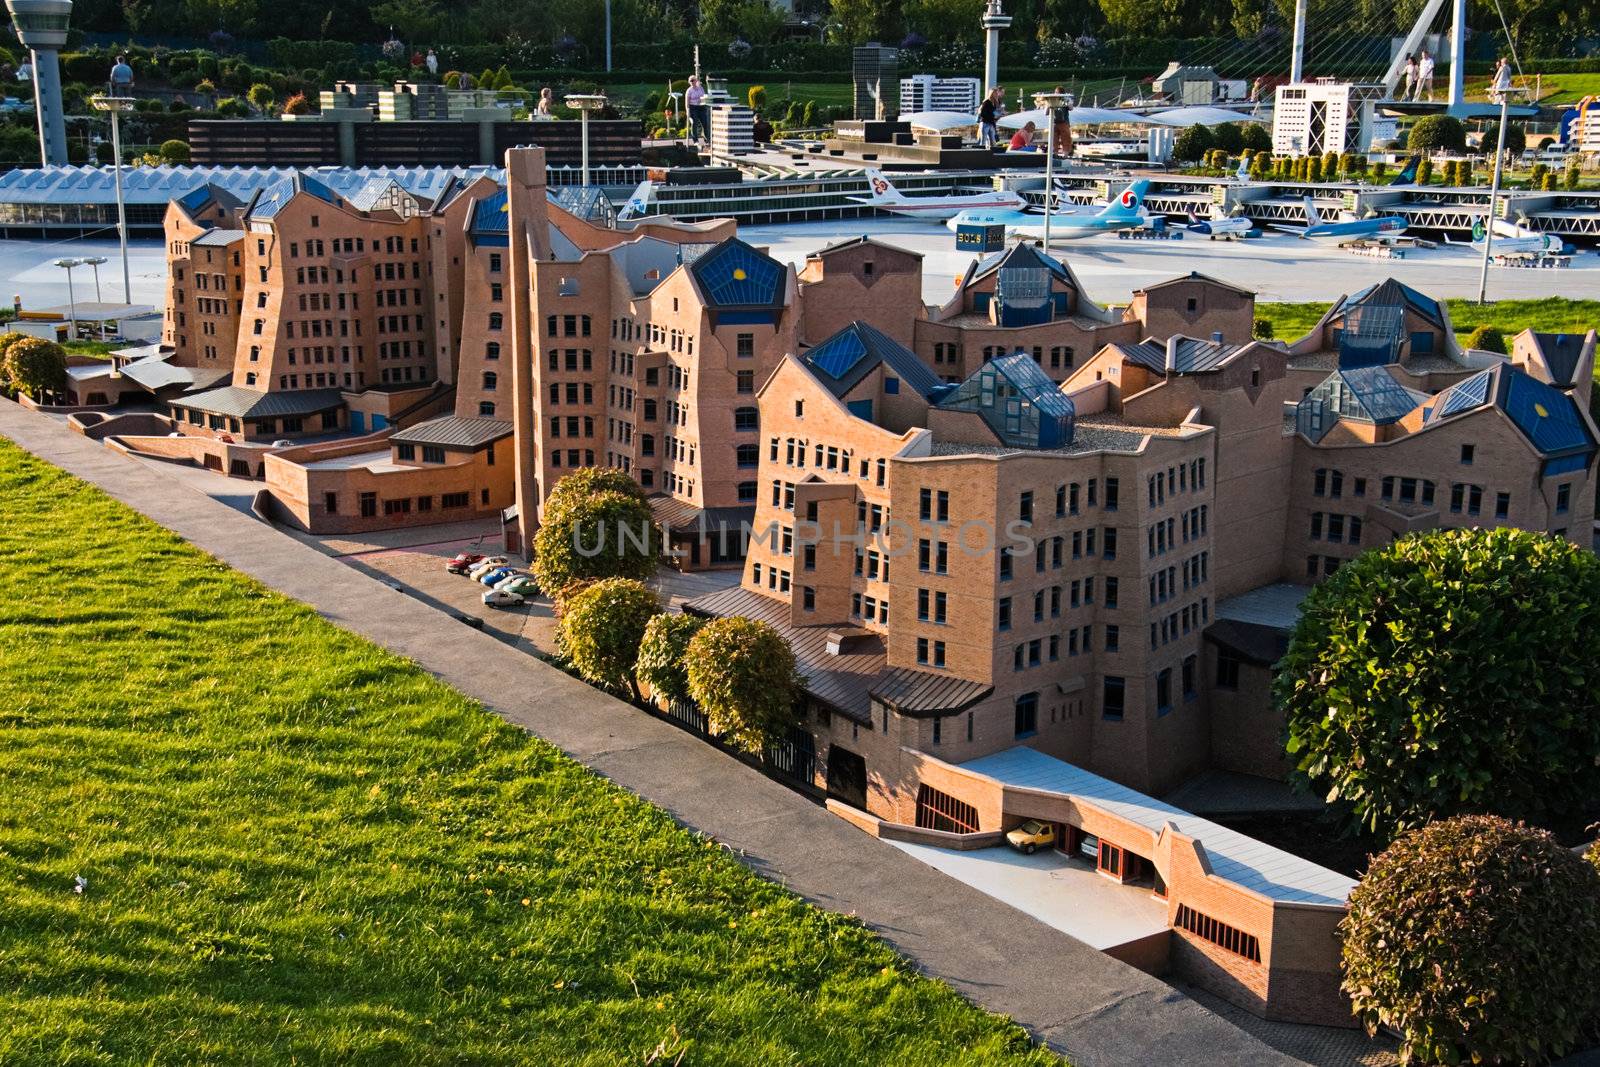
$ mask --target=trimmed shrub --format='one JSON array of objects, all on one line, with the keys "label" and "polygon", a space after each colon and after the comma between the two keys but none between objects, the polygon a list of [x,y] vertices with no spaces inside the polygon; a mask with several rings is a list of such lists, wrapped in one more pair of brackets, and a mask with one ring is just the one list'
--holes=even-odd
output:
[{"label": "trimmed shrub", "polygon": [[1262,124],[1252,122],[1244,124],[1241,134],[1241,148],[1255,152],[1270,152],[1272,148],[1271,134]]},{"label": "trimmed shrub", "polygon": [[[1507,123],[1505,149],[1519,157],[1527,147],[1525,130],[1520,124]],[[1481,151],[1492,158],[1497,148],[1499,133],[1499,121],[1493,121],[1486,126],[1482,136]]]},{"label": "trimmed shrub", "polygon": [[1271,319],[1264,318],[1255,318],[1252,325],[1252,338],[1259,340],[1271,340],[1274,336],[1274,325]]},{"label": "trimmed shrub", "polygon": [[751,753],[760,753],[765,744],[786,738],[796,721],[794,702],[800,686],[792,650],[779,633],[769,625],[739,616],[708,621],[689,642],[686,675],[690,695],[706,714],[713,733],[732,746]]},{"label": "trimmed shrub", "polygon": [[191,162],[191,152],[189,144],[185,141],[178,139],[170,139],[161,143],[158,153],[163,163],[171,165],[185,165]]},{"label": "trimmed shrub", "polygon": [[1435,1064],[1544,1062],[1575,1050],[1592,1031],[1600,1005],[1600,873],[1544,831],[1490,816],[1463,816],[1431,824],[1402,836],[1378,856],[1351,895],[1348,916],[1342,921],[1344,988],[1369,1034],[1382,1024],[1402,1033],[1401,1061]]},{"label": "trimmed shrub", "polygon": [[1482,324],[1475,328],[1469,336],[1467,343],[1468,348],[1505,355],[1509,354],[1504,334],[1498,327],[1487,324]]},{"label": "trimmed shrub", "polygon": [[660,547],[660,535],[649,505],[639,496],[609,490],[570,497],[554,507],[555,497],[547,501],[545,518],[534,538],[533,574],[542,589],[559,590],[575,579],[633,578],[643,580],[654,574]]},{"label": "trimmed shrub", "polygon": [[653,695],[670,703],[683,703],[690,699],[687,670],[688,646],[703,625],[703,620],[692,615],[663,613],[652,617],[647,625],[639,648],[636,669],[638,680],[649,687]]},{"label": "trimmed shrub", "polygon": [[662,611],[655,595],[639,581],[623,578],[611,578],[595,582],[565,602],[560,624],[563,650],[570,662],[587,681],[613,689],[628,688],[636,700],[640,697],[634,669],[648,623]]},{"label": "trimmed shrub", "polygon": [[43,338],[23,335],[6,344],[4,351],[4,372],[6,380],[13,389],[36,399],[42,400],[66,390],[67,382],[65,350],[58,343]]},{"label": "trimmed shrub", "polygon": [[1286,719],[1287,745],[1299,779],[1368,830],[1387,835],[1453,813],[1484,812],[1525,819],[1580,810],[1600,791],[1600,656],[1574,655],[1600,627],[1600,557],[1564,539],[1511,528],[1437,530],[1409,535],[1348,562],[1308,594],[1275,679],[1274,696]]},{"label": "trimmed shrub", "polygon": [[1407,147],[1412,152],[1434,152],[1439,151],[1464,152],[1466,148],[1466,128],[1459,119],[1446,115],[1429,115],[1418,120],[1412,126],[1408,136]]}]

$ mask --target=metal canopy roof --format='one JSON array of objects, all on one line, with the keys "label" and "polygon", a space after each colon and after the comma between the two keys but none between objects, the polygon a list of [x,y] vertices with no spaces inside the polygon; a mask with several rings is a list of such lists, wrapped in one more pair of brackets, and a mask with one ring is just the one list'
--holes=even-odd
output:
[{"label": "metal canopy roof", "polygon": [[[308,175],[340,196],[352,196],[374,178],[391,179],[413,196],[431,201],[457,178],[469,179],[485,174],[502,181],[502,169],[490,167],[334,167],[314,168],[206,166],[159,166],[124,168],[125,201],[130,204],[163,205],[172,200],[182,200],[187,210],[199,210],[211,194],[200,192],[209,185],[242,203],[259,190],[297,174]],[[42,203],[115,204],[113,168],[73,165],[18,169],[0,174],[0,203]]]},{"label": "metal canopy roof", "polygon": [[961,764],[962,768],[1012,786],[1068,795],[1146,828],[1158,836],[1169,826],[1198,843],[1216,876],[1280,903],[1343,907],[1356,883],[1350,878],[1078,767],[1027,747],[1018,747]]},{"label": "metal canopy roof", "polygon": [[453,448],[477,449],[489,443],[511,435],[513,431],[512,422],[497,419],[450,416],[445,416],[422,422],[396,432],[390,436],[393,442],[432,445]]}]

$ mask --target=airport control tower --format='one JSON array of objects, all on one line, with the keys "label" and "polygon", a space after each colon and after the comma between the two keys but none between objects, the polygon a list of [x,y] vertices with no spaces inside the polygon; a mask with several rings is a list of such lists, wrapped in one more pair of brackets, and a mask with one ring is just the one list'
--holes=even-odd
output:
[{"label": "airport control tower", "polygon": [[5,0],[22,45],[30,50],[43,164],[66,164],[68,160],[60,77],[59,50],[65,45],[73,0]]}]

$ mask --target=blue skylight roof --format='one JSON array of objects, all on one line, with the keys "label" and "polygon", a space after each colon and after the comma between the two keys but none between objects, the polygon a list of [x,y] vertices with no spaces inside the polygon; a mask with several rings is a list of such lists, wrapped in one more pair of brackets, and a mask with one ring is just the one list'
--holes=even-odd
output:
[{"label": "blue skylight roof", "polygon": [[1510,419],[1537,449],[1547,455],[1593,451],[1594,444],[1574,402],[1570,396],[1522,371],[1507,367],[1502,372],[1506,380],[1503,407]]},{"label": "blue skylight roof", "polygon": [[1488,402],[1494,371],[1485,370],[1450,387],[1440,394],[1432,409],[1429,420],[1446,418],[1482,406]]},{"label": "blue skylight roof", "polygon": [[866,345],[856,331],[847,329],[838,333],[807,353],[806,360],[820,371],[836,379],[843,379],[867,354]]},{"label": "blue skylight roof", "polygon": [[477,234],[507,233],[509,229],[507,210],[508,205],[506,189],[502,188],[475,203],[471,232]]},{"label": "blue skylight roof", "polygon": [[690,268],[709,302],[714,306],[729,307],[768,307],[780,304],[784,296],[786,267],[741,241],[730,239],[696,259]]}]

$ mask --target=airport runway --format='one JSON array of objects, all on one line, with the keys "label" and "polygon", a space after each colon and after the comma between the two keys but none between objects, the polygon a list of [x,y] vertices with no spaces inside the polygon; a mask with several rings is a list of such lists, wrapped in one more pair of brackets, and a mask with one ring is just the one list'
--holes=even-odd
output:
[{"label": "airport runway", "polygon": [[[1055,245],[1051,250],[1075,271],[1092,299],[1104,303],[1126,303],[1133,289],[1196,270],[1255,291],[1261,301],[1327,301],[1392,276],[1435,298],[1476,297],[1479,274],[1478,256],[1465,246],[1408,251],[1404,260],[1373,259],[1277,234],[1241,243],[1189,238],[1173,241],[1133,241],[1102,235]],[[741,228],[741,237],[800,267],[808,253],[833,242],[865,233],[924,255],[924,299],[931,304],[943,303],[973,256],[955,251],[953,234],[941,225],[914,220],[876,219]],[[68,303],[66,271],[53,265],[57,258],[105,255],[110,261],[100,268],[102,296],[109,301],[122,299],[121,276],[116,241],[0,241],[0,282],[34,309]],[[1558,296],[1600,298],[1600,255],[1586,248],[1564,270],[1490,267],[1489,299]],[[133,302],[163,307],[166,276],[163,243],[144,239],[130,245]],[[94,299],[92,275],[87,267],[72,272],[77,299]]]},{"label": "airport runway", "polygon": [[[1252,290],[1263,301],[1329,301],[1391,276],[1434,298],[1477,298],[1481,258],[1468,247],[1443,246],[1430,250],[1407,250],[1405,260],[1375,259],[1297,239],[1284,233],[1236,243],[1188,236],[1181,240],[1123,240],[1108,234],[1053,245],[1051,252],[1071,266],[1092,299],[1102,303],[1126,303],[1134,289],[1195,270]],[[741,236],[781,259],[801,266],[807,253],[831,242],[865,234],[924,255],[924,300],[943,304],[973,256],[954,250],[954,235],[941,224],[914,220],[872,219],[741,228]],[[1574,257],[1572,267],[1557,270],[1490,267],[1488,299],[1558,296],[1600,298],[1600,255],[1587,248]]]}]

